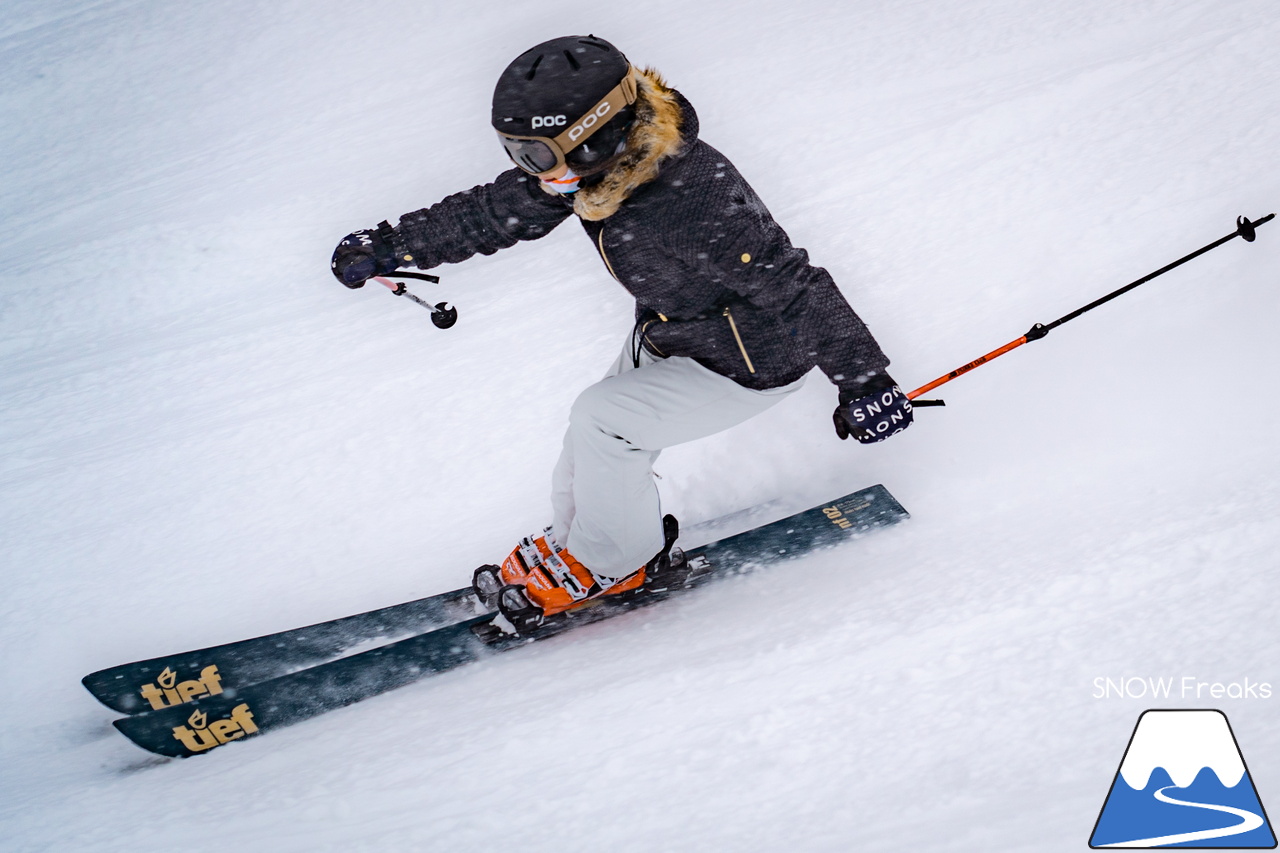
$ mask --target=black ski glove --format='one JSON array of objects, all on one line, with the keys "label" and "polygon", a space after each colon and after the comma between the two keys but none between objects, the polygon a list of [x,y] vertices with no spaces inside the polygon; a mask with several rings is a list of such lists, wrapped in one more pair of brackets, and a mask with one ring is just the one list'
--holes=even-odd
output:
[{"label": "black ski glove", "polygon": [[392,243],[394,232],[390,225],[384,221],[375,229],[357,231],[344,238],[335,249],[331,263],[331,269],[336,278],[348,288],[356,289],[362,287],[367,279],[377,275],[385,275],[395,271],[399,266]]},{"label": "black ski glove", "polygon": [[832,415],[837,435],[843,440],[851,436],[864,445],[879,442],[909,427],[913,421],[912,406],[906,395],[887,373],[873,372],[858,378],[862,381],[840,388],[840,404]]}]

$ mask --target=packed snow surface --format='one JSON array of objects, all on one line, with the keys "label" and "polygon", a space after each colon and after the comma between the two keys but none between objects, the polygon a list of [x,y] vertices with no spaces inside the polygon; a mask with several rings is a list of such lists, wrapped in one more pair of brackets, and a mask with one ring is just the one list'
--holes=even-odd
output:
[{"label": "packed snow surface", "polygon": [[[830,425],[835,390],[821,376],[761,418],[660,459],[665,508],[692,524],[771,500],[779,516],[882,481],[914,515],[897,528],[185,761],[156,759],[120,737],[78,678],[105,666],[302,625],[450,589],[548,519],[547,482],[571,400],[608,367],[630,326],[631,304],[572,221],[543,240],[438,270],[443,282],[411,289],[460,307],[458,326],[437,331],[425,311],[375,285],[348,292],[327,271],[340,236],[493,178],[507,163],[487,124],[492,82],[509,59],[543,38],[592,31],[664,73],[698,108],[705,138],[732,159],[799,245],[830,271],[883,345],[903,386],[915,387],[1172,260],[1280,207],[1280,15],[1274,0],[947,0],[935,2],[652,2],[643,4],[91,0],[7,0],[0,24],[0,210],[8,249],[0,266],[0,847],[7,851],[797,850],[1082,851],[1139,713],[1149,707],[1219,707],[1228,715],[1263,803],[1280,812],[1280,701],[1229,687],[1280,681],[1275,603],[1280,566],[1279,223],[1225,245],[945,387],[908,433],[871,448],[837,440]],[[1174,678],[1171,695],[1136,694],[1155,677]]]}]

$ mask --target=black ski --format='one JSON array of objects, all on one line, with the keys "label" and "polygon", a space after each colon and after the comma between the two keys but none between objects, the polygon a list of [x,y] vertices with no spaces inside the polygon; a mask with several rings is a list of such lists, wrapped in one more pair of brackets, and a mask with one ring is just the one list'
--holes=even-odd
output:
[{"label": "black ski", "polygon": [[360,614],[228,644],[114,666],[85,676],[81,682],[99,701],[118,712],[132,714],[163,708],[274,678],[338,658],[365,644],[383,645],[393,640],[424,633],[486,612],[468,587]]},{"label": "black ski", "polygon": [[[118,665],[86,675],[81,681],[95,698],[117,712],[132,714],[170,707],[231,689],[238,689],[350,655],[355,652],[433,630],[492,611],[482,605],[467,587],[380,609],[255,638]],[[756,507],[699,525],[717,528],[765,509]]]},{"label": "black ski", "polygon": [[673,572],[667,580],[619,596],[602,598],[553,618],[527,634],[514,635],[501,630],[493,614],[476,617],[364,652],[241,688],[230,688],[184,705],[149,711],[114,721],[115,727],[141,747],[161,755],[183,757],[200,754],[229,742],[264,733],[456,667],[664,600],[718,577],[746,572],[761,566],[797,557],[908,518],[907,513],[883,486],[877,485],[826,504],[686,552],[686,570]]}]

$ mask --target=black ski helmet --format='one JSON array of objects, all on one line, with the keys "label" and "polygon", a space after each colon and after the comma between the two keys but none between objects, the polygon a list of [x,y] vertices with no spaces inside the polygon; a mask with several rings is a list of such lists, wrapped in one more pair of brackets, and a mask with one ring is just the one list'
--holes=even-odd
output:
[{"label": "black ski helmet", "polygon": [[[501,134],[532,137],[555,137],[564,127],[580,120],[628,76],[631,67],[625,55],[606,40],[589,35],[561,37],[544,42],[526,51],[510,63],[500,76],[494,91],[491,119],[492,127]],[[619,151],[635,114],[634,107],[629,104],[609,117],[580,144],[564,153],[564,159],[577,174],[586,176],[606,169]],[[508,146],[507,151],[521,168],[536,174],[540,170],[522,158]]]}]

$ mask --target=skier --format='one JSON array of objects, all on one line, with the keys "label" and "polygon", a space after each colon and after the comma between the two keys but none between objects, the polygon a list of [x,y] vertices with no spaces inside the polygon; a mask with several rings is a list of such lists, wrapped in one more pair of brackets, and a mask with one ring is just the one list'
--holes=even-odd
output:
[{"label": "skier", "polygon": [[835,432],[863,443],[879,442],[912,424],[911,403],[886,371],[889,360],[823,268],[811,266],[728,159],[698,137],[699,122],[691,104],[653,69],[637,70],[613,44],[593,36],[568,36],[541,43],[514,59],[497,80],[491,122],[514,167],[483,184],[401,217],[398,225],[355,232],[342,240],[332,257],[332,273],[350,289],[410,264],[425,270],[544,236],[573,214],[577,216],[608,272],[637,299],[635,322],[620,355],[602,380],[584,390],[572,406],[562,451],[552,476],[552,526],[520,542],[502,564],[476,570],[475,590],[518,626],[528,626],[598,596],[629,591],[669,565],[678,525],[662,513],[651,466],[662,449],[720,432],[775,405],[798,389],[816,364],[838,388]]}]

